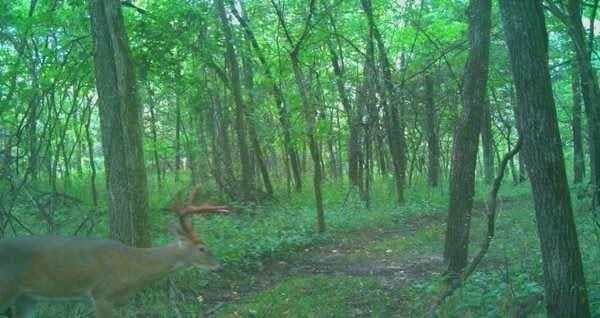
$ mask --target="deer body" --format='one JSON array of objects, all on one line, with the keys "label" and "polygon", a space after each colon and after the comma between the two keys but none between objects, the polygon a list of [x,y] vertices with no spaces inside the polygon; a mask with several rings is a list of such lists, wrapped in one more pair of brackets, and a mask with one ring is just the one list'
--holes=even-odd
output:
[{"label": "deer body", "polygon": [[190,203],[182,208],[173,207],[181,223],[169,229],[178,239],[169,245],[153,248],[132,248],[114,240],[56,236],[30,236],[4,240],[0,241],[0,314],[7,311],[14,302],[17,318],[32,318],[38,301],[87,301],[94,305],[97,318],[110,318],[117,317],[113,306],[121,304],[141,288],[180,268],[194,266],[209,270],[221,267],[194,230],[187,216],[192,213],[229,212],[226,206],[194,206]]}]

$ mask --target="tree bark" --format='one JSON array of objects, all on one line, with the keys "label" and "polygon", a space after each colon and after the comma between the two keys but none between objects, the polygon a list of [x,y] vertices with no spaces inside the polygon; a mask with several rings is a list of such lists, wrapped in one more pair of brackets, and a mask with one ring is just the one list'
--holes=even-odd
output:
[{"label": "tree bark", "polygon": [[216,0],[217,9],[221,23],[222,30],[225,38],[226,60],[234,101],[236,107],[235,118],[235,128],[241,165],[241,176],[240,193],[243,200],[249,200],[251,191],[253,187],[252,172],[252,168],[250,161],[249,149],[247,144],[246,127],[246,108],[243,100],[240,76],[240,69],[238,60],[238,56],[234,48],[234,39],[229,20],[224,5],[223,0]]},{"label": "tree bark", "polygon": [[150,119],[150,125],[152,139],[153,151],[153,156],[156,174],[157,182],[157,187],[159,191],[162,187],[162,173],[160,163],[160,158],[158,148],[157,126],[156,123],[157,121],[155,111],[154,101],[151,99],[149,107]]},{"label": "tree bark", "polygon": [[428,185],[433,188],[438,186],[439,180],[440,159],[438,123],[437,113],[435,108],[434,95],[434,80],[432,75],[428,73],[425,77],[425,123],[424,128],[427,141],[428,151]]},{"label": "tree bark", "polygon": [[569,191],[559,130],[548,65],[548,36],[546,30],[542,1],[501,0],[500,5],[513,76],[517,92],[517,115],[520,119],[518,129],[523,141],[523,157],[531,182],[543,263],[545,292],[548,317],[591,317],[590,313],[581,258]]},{"label": "tree bark", "polygon": [[575,48],[576,57],[581,79],[581,84],[585,110],[587,117],[589,135],[590,151],[590,170],[592,189],[592,201],[595,208],[600,207],[600,88],[596,74],[591,61],[591,52],[590,47],[585,38],[585,31],[582,24],[582,15],[581,0],[569,0],[567,5],[568,21],[567,25]]},{"label": "tree bark", "polygon": [[574,183],[577,184],[582,182],[585,175],[585,162],[583,146],[582,127],[581,86],[579,74],[574,69],[572,76],[572,91],[573,101],[572,120],[571,124],[573,139],[573,163]]},{"label": "tree bark", "polygon": [[111,237],[127,244],[138,246],[149,246],[147,184],[142,145],[141,110],[137,97],[132,61],[122,14],[120,0],[91,0],[90,10],[94,51],[94,59],[100,114],[103,150],[104,154],[108,196],[109,222]]},{"label": "tree bark", "polygon": [[[356,115],[346,91],[344,80],[344,71],[337,53],[330,38],[326,39],[332,66],[334,72],[336,85],[341,102],[347,117],[348,129],[349,133],[348,138],[348,175],[351,186],[358,186],[358,156],[360,155],[359,134],[358,129],[360,125],[358,115]],[[333,17],[330,16],[331,25],[334,26],[334,22]]]},{"label": "tree bark", "polygon": [[91,99],[88,98],[87,105],[87,115],[85,128],[86,140],[88,150],[89,164],[91,173],[90,174],[90,189],[92,193],[92,202],[94,207],[98,205],[98,196],[96,184],[96,171],[95,158],[93,146],[93,140],[90,127],[91,125],[91,119],[93,110],[91,103]]},{"label": "tree bark", "polygon": [[484,176],[486,184],[491,184],[494,180],[495,176],[494,163],[493,143],[494,143],[492,132],[491,111],[490,106],[489,99],[486,99],[483,109],[483,115],[481,127],[481,137],[483,153]]},{"label": "tree bark", "polygon": [[[255,114],[250,111],[246,112],[246,119],[248,123],[248,129],[253,148],[258,166],[263,182],[266,191],[269,196],[273,196],[274,192],[265,157],[258,135],[255,121],[253,119]],[[250,109],[254,109],[254,105],[255,101],[254,96],[254,71],[253,64],[250,53],[250,47],[251,45],[250,40],[246,34],[246,41],[248,42],[243,59],[244,72],[244,78],[247,94],[248,105],[251,105]]]},{"label": "tree bark", "polygon": [[292,141],[291,125],[287,107],[283,92],[274,77],[264,55],[248,22],[238,12],[235,5],[230,0],[230,10],[242,27],[248,37],[257,56],[263,68],[264,73],[271,85],[271,92],[278,110],[279,116],[279,120],[283,130],[283,140],[287,155],[290,161],[291,169],[294,181],[295,190],[299,192],[302,188],[302,180],[298,152]]},{"label": "tree bark", "polygon": [[398,106],[399,98],[394,85],[391,72],[392,67],[387,56],[383,39],[378,29],[375,24],[373,13],[371,0],[361,0],[361,3],[367,17],[369,28],[376,42],[379,55],[379,60],[382,66],[383,79],[385,90],[381,92],[386,119],[386,125],[391,156],[394,169],[397,202],[400,206],[405,202],[404,191],[406,175],[406,160],[407,162],[405,132],[404,125],[400,116],[400,111]]},{"label": "tree bark", "polygon": [[481,121],[486,100],[486,89],[488,72],[491,20],[491,0],[470,0],[469,35],[470,50],[465,75],[463,90],[463,109],[454,132],[454,143],[450,181],[448,221],[446,236],[445,257],[448,263],[448,271],[455,274],[461,274],[467,263],[471,212],[472,208],[475,185],[475,170]]}]

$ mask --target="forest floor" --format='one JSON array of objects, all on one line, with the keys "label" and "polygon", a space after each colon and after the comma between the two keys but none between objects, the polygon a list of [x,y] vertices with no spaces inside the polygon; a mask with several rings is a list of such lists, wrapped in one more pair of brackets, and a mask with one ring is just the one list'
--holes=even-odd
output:
[{"label": "forest floor", "polygon": [[[345,193],[330,189],[327,212],[328,228],[326,235],[314,233],[314,212],[307,196],[289,197],[287,201],[269,205],[248,207],[245,213],[197,220],[197,225],[226,268],[221,272],[204,272],[193,268],[174,273],[144,289],[127,305],[120,310],[120,318],[187,318],[288,317],[297,318],[356,317],[423,317],[433,302],[447,287],[443,274],[445,268],[442,261],[446,216],[445,195],[422,190],[411,193],[411,203],[401,207],[376,205],[367,210],[361,201],[345,200]],[[511,317],[519,306],[533,295],[543,294],[541,257],[530,190],[525,186],[507,186],[499,199],[496,234],[487,255],[466,284],[444,303],[437,312],[439,318],[462,317]],[[600,317],[600,244],[600,230],[594,225],[588,201],[574,200],[575,215],[593,317]],[[485,235],[485,220],[482,201],[484,191],[480,191],[473,211],[470,238],[470,254],[476,254]],[[93,317],[90,306],[81,306],[48,304],[43,306],[37,318],[74,317]],[[537,301],[529,317],[545,317],[543,301]],[[162,233],[167,216],[155,213],[165,219],[155,220],[157,233]],[[385,199],[386,191],[378,191],[382,198],[373,202],[393,202]],[[165,203],[155,202],[152,206],[161,207]],[[166,235],[157,244],[170,240]]]},{"label": "forest floor", "polygon": [[[298,297],[305,297],[308,293],[321,292],[310,289],[311,278],[322,280],[330,279],[342,285],[346,278],[373,281],[380,287],[382,294],[389,297],[408,282],[422,281],[440,273],[442,266],[442,255],[436,252],[416,253],[407,249],[393,249],[394,243],[443,225],[445,214],[435,214],[427,217],[414,217],[406,221],[403,226],[395,230],[381,228],[367,231],[356,231],[337,236],[331,242],[298,250],[283,259],[275,259],[267,261],[260,270],[252,273],[232,273],[223,275],[218,283],[209,282],[208,287],[203,292],[205,307],[205,317],[246,317],[250,316],[263,317],[275,317],[286,312],[277,312],[277,308],[266,308],[258,301],[254,309],[247,306],[257,295],[290,282],[294,285],[298,285],[298,280],[308,280],[307,284],[301,284]],[[357,299],[345,299],[347,308],[353,317],[370,317],[374,315],[402,316],[402,304],[386,304],[385,308],[374,308],[371,302],[356,298]],[[327,314],[324,307],[313,307],[301,314],[293,309],[293,304],[289,307],[287,315],[291,317],[303,316],[310,317],[345,316],[340,312]]]}]

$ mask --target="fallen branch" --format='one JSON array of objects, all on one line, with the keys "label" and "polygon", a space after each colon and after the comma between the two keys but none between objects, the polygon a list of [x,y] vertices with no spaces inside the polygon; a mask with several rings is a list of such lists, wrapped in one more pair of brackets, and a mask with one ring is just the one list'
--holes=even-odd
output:
[{"label": "fallen branch", "polygon": [[435,318],[438,307],[457,290],[459,289],[475,270],[489,249],[490,244],[495,234],[495,227],[497,204],[497,197],[504,175],[507,164],[519,151],[522,145],[522,139],[519,139],[515,147],[506,154],[501,161],[498,168],[497,175],[494,181],[486,202],[487,234],[483,243],[479,251],[467,267],[462,275],[456,278],[452,279],[450,285],[447,289],[433,304],[430,308],[427,315],[430,318]]}]

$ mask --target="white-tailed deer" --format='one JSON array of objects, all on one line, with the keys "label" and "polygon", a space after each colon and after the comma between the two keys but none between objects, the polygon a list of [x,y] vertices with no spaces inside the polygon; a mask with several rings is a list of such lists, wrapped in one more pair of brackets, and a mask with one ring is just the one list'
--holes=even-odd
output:
[{"label": "white-tailed deer", "polygon": [[33,317],[37,301],[88,301],[94,305],[97,318],[111,318],[116,316],[114,306],[122,303],[139,289],[171,272],[186,267],[195,266],[212,271],[221,267],[194,229],[189,217],[192,214],[199,214],[215,212],[230,212],[227,206],[201,205],[192,205],[197,189],[192,193],[184,206],[176,199],[173,204],[173,210],[179,220],[178,224],[174,224],[168,229],[178,238],[173,244],[155,248],[132,248],[114,240],[53,236],[33,236],[10,239],[0,241],[0,315],[5,312],[10,313],[9,307],[13,304],[16,310],[15,317],[24,318]]}]

